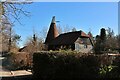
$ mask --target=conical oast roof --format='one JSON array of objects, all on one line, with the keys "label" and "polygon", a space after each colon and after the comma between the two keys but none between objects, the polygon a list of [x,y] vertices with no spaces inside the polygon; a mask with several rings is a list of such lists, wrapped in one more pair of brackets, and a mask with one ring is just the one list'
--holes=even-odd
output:
[{"label": "conical oast roof", "polygon": [[48,44],[53,40],[59,35],[58,32],[56,25],[55,16],[53,16],[50,26],[47,36],[45,42],[45,44]]}]

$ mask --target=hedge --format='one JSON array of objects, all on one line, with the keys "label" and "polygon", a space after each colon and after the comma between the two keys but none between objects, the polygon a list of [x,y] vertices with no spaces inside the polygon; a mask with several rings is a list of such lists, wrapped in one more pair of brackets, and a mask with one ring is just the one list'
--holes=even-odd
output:
[{"label": "hedge", "polygon": [[[71,80],[75,79],[79,80],[84,79],[89,79],[93,78],[97,80],[99,80],[101,78],[112,78],[115,76],[110,76],[114,73],[110,73],[112,72],[116,73],[114,75],[115,75],[118,74],[116,77],[114,78],[118,78],[118,75],[119,77],[118,71],[116,74],[117,69],[118,67],[113,69],[113,66],[111,70],[112,71],[108,71],[110,70],[109,68],[112,63],[113,65],[113,60],[110,56],[106,55],[100,55],[88,54],[84,54],[73,52],[69,52],[69,54],[64,52],[37,52],[39,53],[34,53],[33,58],[33,79],[38,80],[59,80],[57,79]],[[108,58],[107,59],[107,60],[104,59]]]}]

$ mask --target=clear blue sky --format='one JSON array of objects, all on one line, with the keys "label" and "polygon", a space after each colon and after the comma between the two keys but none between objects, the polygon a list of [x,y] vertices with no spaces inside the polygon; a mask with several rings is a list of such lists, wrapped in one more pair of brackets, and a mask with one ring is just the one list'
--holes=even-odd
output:
[{"label": "clear blue sky", "polygon": [[15,32],[21,36],[22,41],[20,42],[20,46],[23,46],[27,37],[32,36],[33,32],[33,26],[36,33],[37,32],[39,35],[41,31],[42,33],[43,28],[45,27],[49,28],[50,23],[52,18],[52,16],[56,16],[56,20],[60,21],[57,25],[61,24],[61,27],[65,27],[63,26],[67,25],[72,28],[73,27],[75,27],[78,31],[81,30],[82,30],[87,33],[87,32],[91,30],[91,31],[94,36],[100,33],[100,29],[103,28],[107,28],[109,27],[114,30],[115,34],[118,34],[118,3],[116,2],[73,2],[66,2],[68,3],[62,2],[34,2],[36,3],[28,4],[24,5],[24,9],[32,13],[30,17],[21,16],[20,22],[25,25],[20,25],[20,24],[16,22],[14,28]]}]

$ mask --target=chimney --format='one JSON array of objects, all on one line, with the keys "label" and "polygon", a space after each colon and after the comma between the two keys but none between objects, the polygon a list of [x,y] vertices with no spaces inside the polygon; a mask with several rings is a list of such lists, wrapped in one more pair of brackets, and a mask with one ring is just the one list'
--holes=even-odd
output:
[{"label": "chimney", "polygon": [[45,44],[48,44],[52,41],[59,35],[58,32],[56,25],[55,16],[53,16],[50,26],[47,36],[45,42]]}]

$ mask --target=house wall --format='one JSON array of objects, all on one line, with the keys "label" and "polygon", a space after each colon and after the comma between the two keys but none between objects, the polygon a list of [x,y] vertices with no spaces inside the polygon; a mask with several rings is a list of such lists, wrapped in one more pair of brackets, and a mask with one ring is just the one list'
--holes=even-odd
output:
[{"label": "house wall", "polygon": [[75,50],[80,52],[87,53],[91,51],[93,47],[91,41],[90,43],[90,39],[88,38],[81,38],[79,37],[75,42]]},{"label": "house wall", "polygon": [[48,50],[60,50],[58,49],[67,50],[68,49],[75,50],[75,45],[73,44],[67,44],[61,45],[63,44],[59,45],[50,45],[48,46]]},{"label": "house wall", "polygon": [[86,53],[90,52],[92,49],[93,48],[92,45],[87,45],[83,44],[75,43],[75,51]]}]

